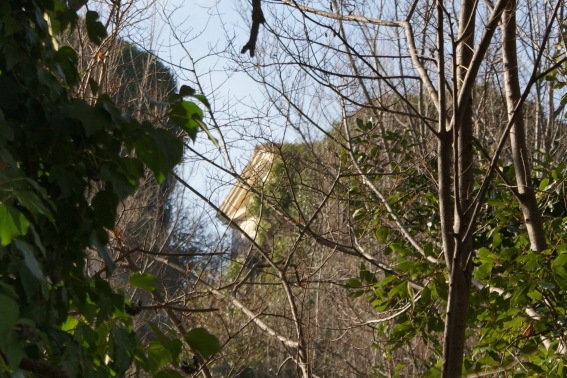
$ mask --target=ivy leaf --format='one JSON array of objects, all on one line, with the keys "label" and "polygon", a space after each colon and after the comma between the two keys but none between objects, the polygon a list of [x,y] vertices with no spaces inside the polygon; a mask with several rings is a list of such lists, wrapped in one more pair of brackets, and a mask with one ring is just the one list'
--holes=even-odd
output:
[{"label": "ivy leaf", "polygon": [[52,215],[50,210],[46,207],[38,196],[34,193],[30,191],[16,191],[15,194],[19,201],[21,205],[27,209],[31,214],[35,216],[39,215],[43,215],[47,217],[51,221],[53,221]]},{"label": "ivy leaf", "polygon": [[97,223],[108,229],[112,229],[114,227],[116,219],[116,210],[119,202],[117,197],[115,193],[110,190],[102,190],[96,194],[92,201],[92,206],[94,210],[95,219]]},{"label": "ivy leaf", "polygon": [[100,45],[102,41],[107,35],[106,29],[102,23],[98,21],[99,17],[98,13],[94,11],[87,11],[85,18],[86,22],[87,33],[90,40],[97,45]]},{"label": "ivy leaf", "polygon": [[65,81],[67,85],[73,85],[78,81],[79,77],[77,70],[77,66],[78,58],[76,53],[74,49],[69,46],[62,46],[56,53],[56,59],[58,63],[59,73]]},{"label": "ivy leaf", "polygon": [[154,276],[150,274],[144,273],[137,273],[132,274],[129,278],[129,282],[133,287],[149,291],[154,291],[156,284],[156,280]]},{"label": "ivy leaf", "polygon": [[155,129],[145,134],[136,141],[135,146],[137,157],[151,169],[158,183],[162,183],[175,165],[181,161],[183,150],[183,146],[181,141],[168,131],[161,129]]},{"label": "ivy leaf", "polygon": [[24,257],[24,263],[27,268],[32,274],[36,278],[43,283],[45,280],[42,268],[37,260],[33,251],[33,247],[27,243],[20,240],[15,240],[14,244],[17,249],[21,251]]},{"label": "ivy leaf", "polygon": [[178,126],[186,132],[193,141],[196,139],[197,133],[200,127],[198,120],[202,122],[203,112],[195,103],[188,101],[182,101],[175,104],[169,111],[170,119]]},{"label": "ivy leaf", "polygon": [[114,364],[114,369],[118,370],[118,375],[123,376],[131,364],[133,359],[135,341],[132,334],[124,329],[115,326],[112,330],[112,338],[114,352],[112,357]]},{"label": "ivy leaf", "polygon": [[180,88],[179,92],[179,96],[183,97],[190,96],[194,96],[196,92],[192,87],[186,85],[182,85]]},{"label": "ivy leaf", "polygon": [[185,337],[185,339],[190,346],[196,350],[205,358],[207,358],[214,354],[219,352],[221,348],[219,341],[216,336],[212,335],[204,328],[195,328],[189,331]]},{"label": "ivy leaf", "polygon": [[100,171],[100,176],[103,180],[112,184],[112,192],[116,195],[118,200],[121,200],[133,193],[138,186],[138,180],[144,176],[144,167],[142,163],[139,159],[129,158],[121,158],[118,164],[107,164],[103,165]]},{"label": "ivy leaf", "polygon": [[81,121],[82,124],[87,136],[91,136],[100,130],[107,128],[110,124],[110,118],[108,113],[101,107],[92,107],[83,100],[76,99],[65,108],[65,114],[70,117]]},{"label": "ivy leaf", "polygon": [[0,203],[0,241],[3,247],[9,245],[15,237],[27,234],[29,226],[29,222],[23,214],[12,207]]}]

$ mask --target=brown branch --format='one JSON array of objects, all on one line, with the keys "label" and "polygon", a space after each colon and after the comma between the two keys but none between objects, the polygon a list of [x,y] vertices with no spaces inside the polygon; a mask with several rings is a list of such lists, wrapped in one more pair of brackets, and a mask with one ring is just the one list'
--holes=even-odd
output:
[{"label": "brown branch", "polygon": [[160,304],[158,305],[147,305],[141,306],[141,309],[145,310],[166,309],[179,312],[188,312],[192,313],[201,312],[214,312],[219,310],[216,308],[199,309],[193,308],[187,308],[169,305],[170,304]]},{"label": "brown branch", "polygon": [[124,252],[131,254],[135,252],[157,256],[181,257],[187,257],[204,256],[223,255],[227,254],[224,252],[214,252],[192,253],[180,253],[156,252],[150,251],[139,247],[137,247]]},{"label": "brown branch", "polygon": [[355,15],[343,15],[330,12],[298,4],[298,3],[293,0],[282,0],[283,3],[287,5],[295,8],[300,10],[304,12],[313,14],[331,19],[357,22],[368,23],[376,25],[392,27],[403,27],[406,22],[400,21],[396,21],[384,20]]},{"label": "brown branch", "polygon": [[265,24],[265,18],[261,6],[261,0],[252,0],[252,24],[250,34],[250,38],[248,42],[244,46],[241,51],[242,54],[246,53],[246,51],[249,51],[250,56],[253,57],[255,52],[256,45],[260,24]]}]

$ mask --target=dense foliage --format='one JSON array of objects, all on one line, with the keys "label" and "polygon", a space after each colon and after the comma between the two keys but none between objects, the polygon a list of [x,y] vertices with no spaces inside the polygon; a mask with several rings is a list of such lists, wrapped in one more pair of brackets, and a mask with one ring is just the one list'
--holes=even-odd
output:
[{"label": "dense foliage", "polygon": [[[464,373],[486,371],[489,376],[504,371],[513,372],[514,376],[563,376],[563,368],[567,359],[563,353],[565,314],[565,267],[566,261],[564,236],[567,213],[565,206],[565,164],[548,157],[534,165],[541,212],[546,222],[549,248],[539,252],[531,251],[523,220],[522,213],[509,186],[514,177],[514,168],[508,164],[499,164],[500,176],[491,184],[489,197],[481,212],[479,229],[474,234],[475,257],[474,288],[468,320],[467,349],[470,353],[465,360]],[[366,243],[376,245],[388,265],[396,269],[391,272],[377,271],[367,264],[361,265],[359,276],[346,281],[352,296],[368,300],[378,313],[391,315],[377,325],[377,331],[392,356],[404,349],[425,345],[428,352],[416,357],[412,363],[423,376],[439,376],[442,351],[440,337],[445,326],[442,320],[447,301],[448,286],[446,273],[435,260],[439,258],[437,240],[439,233],[438,197],[434,183],[428,177],[430,171],[435,171],[436,162],[413,163],[408,147],[394,153],[398,163],[388,166],[392,173],[389,178],[374,176],[375,185],[388,192],[387,201],[400,216],[411,234],[423,246],[424,256],[416,253],[403,235],[386,218],[387,211],[379,199],[364,189],[360,182],[354,182],[350,192],[353,199],[357,199],[353,217],[357,225],[354,232]],[[355,158],[366,171],[372,162],[371,141],[374,130],[359,121],[363,134],[351,140],[358,143]],[[396,366],[397,373],[403,375],[405,364]],[[405,143],[400,136],[390,139],[396,143]]]},{"label": "dense foliage", "polygon": [[[136,369],[163,376],[180,376],[172,367],[177,365],[183,347],[190,348],[203,359],[218,351],[218,341],[203,329],[194,329],[182,338],[171,338],[155,327],[153,340],[149,348],[144,348],[132,328],[132,307],[121,292],[112,287],[106,278],[115,267],[107,244],[116,220],[118,204],[136,191],[140,181],[149,169],[157,182],[163,182],[182,157],[184,144],[172,132],[124,115],[106,95],[98,93],[98,83],[91,79],[88,83],[96,103],[70,97],[70,89],[78,82],[77,55],[70,46],[58,46],[58,35],[77,24],[78,14],[63,1],[12,0],[0,3],[0,183],[0,337],[0,373],[4,375],[22,370],[45,376],[122,376],[135,363]],[[193,102],[183,101],[183,97],[192,96],[207,105],[206,100],[188,87],[182,87],[180,93],[171,97],[170,118],[193,139],[202,124],[202,110]],[[88,36],[95,43],[100,43],[106,32],[95,11],[87,11],[85,17]],[[155,290],[155,279],[149,274],[134,273],[130,276],[129,285],[150,291]]]}]

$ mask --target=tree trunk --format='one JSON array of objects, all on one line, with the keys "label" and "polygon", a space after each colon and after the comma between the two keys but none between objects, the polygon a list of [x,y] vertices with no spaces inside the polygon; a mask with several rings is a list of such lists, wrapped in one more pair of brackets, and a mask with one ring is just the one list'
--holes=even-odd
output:
[{"label": "tree trunk", "polygon": [[529,153],[526,143],[525,127],[522,108],[515,109],[521,98],[521,93],[519,81],[516,41],[516,1],[510,1],[503,13],[501,26],[503,38],[503,47],[504,79],[506,94],[506,101],[509,120],[514,117],[510,133],[510,141],[517,185],[517,196],[524,216],[524,220],[530,240],[531,250],[540,251],[547,248],[542,218],[540,213],[531,179],[531,173]]},{"label": "tree trunk", "polygon": [[[452,229],[454,209],[451,192],[451,180],[452,174],[451,170],[452,158],[452,131],[448,129],[446,112],[447,106],[445,91],[443,87],[439,85],[438,92],[439,111],[438,122],[438,147],[437,151],[438,157],[438,192],[442,242],[446,265],[450,272],[452,261],[452,255],[454,250],[455,240]],[[438,1],[437,8],[437,15],[438,19],[437,32],[437,45],[439,46],[438,65],[438,83],[442,83],[445,79],[445,54],[443,46],[445,45],[444,38],[444,9],[442,4]]]},{"label": "tree trunk", "polygon": [[[472,266],[470,257],[472,253],[472,238],[470,234],[463,240],[472,217],[473,185],[473,144],[472,97],[468,97],[472,99],[465,103],[458,109],[454,109],[454,114],[462,114],[462,122],[456,122],[453,126],[454,191],[455,205],[455,212],[453,222],[453,232],[456,239],[452,253],[449,269],[449,294],[445,326],[443,360],[443,377],[452,378],[461,376],[465,342],[466,321],[469,304],[471,288]],[[457,48],[457,88],[459,93],[463,87],[463,82],[470,66],[473,56],[476,4],[475,0],[461,0],[461,13],[459,21],[459,44]]]}]

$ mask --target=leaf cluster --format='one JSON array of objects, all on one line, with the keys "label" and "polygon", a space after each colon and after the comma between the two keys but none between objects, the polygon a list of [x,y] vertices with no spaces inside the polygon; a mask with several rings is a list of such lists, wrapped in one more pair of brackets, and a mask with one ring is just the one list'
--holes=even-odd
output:
[{"label": "leaf cluster", "polygon": [[[0,371],[3,375],[23,369],[42,375],[42,368],[54,369],[64,376],[123,376],[135,361],[138,368],[163,376],[180,376],[173,370],[163,370],[180,359],[181,342],[154,330],[157,337],[146,352],[134,331],[124,295],[112,288],[104,276],[112,272],[114,264],[108,245],[109,235],[116,221],[118,204],[136,191],[148,168],[161,183],[183,156],[183,142],[169,131],[124,115],[106,95],[100,95],[94,105],[68,95],[79,78],[76,52],[68,46],[58,47],[58,36],[66,29],[76,25],[79,15],[63,1],[10,0],[0,3],[0,168],[0,306],[3,314],[0,318]],[[174,122],[194,139],[198,127],[203,128],[202,113],[194,103],[184,101],[182,92],[171,104],[171,114]],[[87,11],[85,20],[89,38],[97,45],[107,34],[95,11]],[[218,351],[218,345],[201,332],[186,342],[206,356]],[[132,285],[151,290],[151,280],[142,275],[132,277]],[[86,261],[95,259],[101,262],[87,266]]]}]

